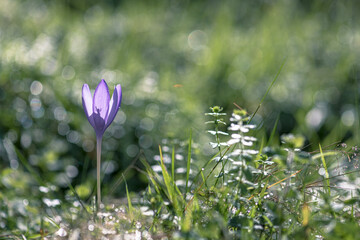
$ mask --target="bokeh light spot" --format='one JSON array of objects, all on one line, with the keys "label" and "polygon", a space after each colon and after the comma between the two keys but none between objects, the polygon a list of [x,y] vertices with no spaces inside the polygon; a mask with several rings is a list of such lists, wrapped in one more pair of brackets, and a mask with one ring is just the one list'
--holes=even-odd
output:
[{"label": "bokeh light spot", "polygon": [[61,122],[60,124],[59,122],[58,129],[58,133],[63,136],[67,135],[70,130],[70,129],[69,125],[63,122]]},{"label": "bokeh light spot", "polygon": [[308,126],[313,128],[317,129],[321,126],[325,119],[327,115],[327,110],[326,106],[322,105],[318,106],[309,111],[306,116],[306,122]]},{"label": "bokeh light spot", "polygon": [[121,110],[119,110],[117,115],[116,116],[114,120],[114,122],[120,124],[124,124],[126,120],[126,114]]},{"label": "bokeh light spot", "polygon": [[69,80],[75,77],[75,69],[71,66],[68,65],[64,67],[62,71],[62,76],[65,80]]},{"label": "bokeh light spot", "polygon": [[146,135],[142,135],[139,139],[139,144],[142,148],[146,149],[151,147],[153,142],[152,138],[150,137],[152,136]]},{"label": "bokeh light spot", "polygon": [[145,130],[150,131],[153,129],[154,125],[154,121],[152,119],[148,118],[143,118],[140,122],[140,127]]},{"label": "bokeh light spot", "polygon": [[193,49],[194,50],[198,50],[202,49],[207,46],[206,45],[208,41],[208,37],[206,33],[200,30],[196,30],[192,32],[191,32],[188,37],[188,43],[189,47]]},{"label": "bokeh light spot", "polygon": [[353,125],[355,121],[355,114],[353,110],[347,110],[343,112],[341,116],[341,120],[344,125],[349,127],[353,126]]},{"label": "bokeh light spot", "polygon": [[65,120],[67,118],[67,114],[66,110],[62,107],[56,107],[54,110],[54,116],[56,120],[61,121]]},{"label": "bokeh light spot", "polygon": [[82,145],[83,150],[87,152],[89,152],[93,151],[93,150],[95,146],[94,142],[90,140],[85,140]]},{"label": "bokeh light spot", "polygon": [[151,103],[147,105],[145,111],[146,115],[148,115],[150,117],[154,118],[158,116],[159,112],[159,106],[157,104]]},{"label": "bokeh light spot", "polygon": [[73,178],[77,176],[78,174],[78,170],[75,166],[71,165],[68,165],[65,170],[66,171],[66,175],[70,178]]},{"label": "bokeh light spot", "polygon": [[228,78],[228,83],[231,88],[236,89],[240,89],[245,85],[246,81],[247,80],[245,75],[240,71],[233,71]]},{"label": "bokeh light spot", "polygon": [[77,143],[80,141],[80,134],[76,131],[70,131],[67,135],[66,137],[69,142],[72,143],[76,144]]},{"label": "bokeh light spot", "polygon": [[32,138],[29,134],[25,133],[23,133],[21,137],[21,141],[20,139],[21,144],[24,148],[28,148],[31,144],[32,142]]},{"label": "bokeh light spot", "polygon": [[139,147],[137,145],[133,144],[132,144],[128,146],[126,150],[126,154],[127,153],[129,157],[134,157],[138,154],[139,150]]},{"label": "bokeh light spot", "polygon": [[41,83],[38,81],[34,81],[31,83],[30,90],[31,94],[36,95],[42,94],[40,93],[43,91],[43,87],[42,83]]},{"label": "bokeh light spot", "polygon": [[41,99],[36,98],[32,98],[34,99],[31,99],[30,104],[30,108],[31,106],[32,111],[38,111],[40,108],[41,110],[42,104],[40,100]]}]

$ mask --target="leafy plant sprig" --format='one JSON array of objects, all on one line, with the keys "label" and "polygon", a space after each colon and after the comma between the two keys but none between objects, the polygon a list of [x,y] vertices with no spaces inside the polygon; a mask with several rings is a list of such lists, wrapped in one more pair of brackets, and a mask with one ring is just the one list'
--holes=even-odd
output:
[{"label": "leafy plant sprig", "polygon": [[[213,106],[215,107],[210,107],[211,112],[209,113],[204,114],[210,116],[211,116],[215,119],[211,121],[207,121],[206,124],[214,124],[215,126],[215,130],[208,130],[208,134],[209,133],[215,137],[216,142],[210,142],[210,144],[213,149],[217,148],[219,152],[219,156],[214,160],[218,161],[222,161],[222,167],[220,172],[218,176],[218,178],[222,177],[223,183],[224,185],[225,181],[225,177],[224,170],[225,166],[224,157],[222,153],[222,146],[226,146],[229,145],[225,142],[221,142],[220,137],[220,135],[226,135],[224,136],[230,135],[227,133],[219,130],[219,128],[220,124],[225,125],[227,124],[223,120],[222,116],[226,116],[226,113],[222,113],[223,108],[218,106]],[[216,186],[218,180],[217,178],[215,185]]]},{"label": "leafy plant sprig", "polygon": [[252,158],[251,155],[258,154],[258,151],[253,149],[254,142],[258,140],[255,137],[247,135],[250,130],[255,128],[257,126],[252,124],[248,124],[249,116],[245,110],[241,110],[235,109],[232,114],[230,121],[231,123],[229,129],[227,130],[235,132],[231,134],[231,139],[226,143],[229,145],[234,145],[236,146],[235,150],[228,154],[227,159],[231,162],[231,166],[229,172],[230,179],[228,183],[237,183],[238,187],[245,182],[249,183],[252,181],[244,181],[243,176],[248,167],[247,168],[246,158]]}]

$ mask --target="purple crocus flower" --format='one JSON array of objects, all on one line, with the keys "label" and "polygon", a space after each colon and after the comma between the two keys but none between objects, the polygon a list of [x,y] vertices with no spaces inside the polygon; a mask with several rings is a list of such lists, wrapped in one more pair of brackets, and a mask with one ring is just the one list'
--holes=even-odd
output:
[{"label": "purple crocus flower", "polygon": [[100,209],[101,199],[100,180],[101,158],[101,147],[102,137],[105,131],[113,121],[119,109],[121,104],[122,92],[120,84],[115,86],[112,98],[110,99],[109,89],[104,79],[103,78],[96,88],[93,98],[88,85],[84,83],[82,90],[82,101],[84,110],[88,120],[94,129],[96,134],[97,140],[97,198],[98,206]]},{"label": "purple crocus flower", "polygon": [[122,93],[120,84],[116,85],[112,96],[110,100],[109,90],[107,84],[103,78],[96,88],[93,98],[88,85],[84,83],[82,90],[82,101],[85,112],[89,122],[95,130],[96,135],[98,139],[102,137],[105,131],[114,119],[120,107],[121,103]]}]

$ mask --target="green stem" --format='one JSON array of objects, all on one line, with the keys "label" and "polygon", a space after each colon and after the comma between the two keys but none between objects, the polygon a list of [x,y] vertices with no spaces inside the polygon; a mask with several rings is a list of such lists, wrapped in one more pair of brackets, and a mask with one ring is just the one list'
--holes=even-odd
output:
[{"label": "green stem", "polygon": [[[217,115],[216,117],[215,124],[216,140],[218,145],[219,155],[221,160],[223,157],[221,153],[222,152],[220,144],[220,138],[218,133],[219,129],[219,125],[218,123],[219,119]],[[224,162],[221,162],[222,166],[221,170],[219,174],[223,174],[222,178],[223,182],[223,186],[225,182],[225,177],[223,171],[224,173],[224,166],[225,168]],[[216,186],[219,178],[217,178],[215,182],[215,186]]]},{"label": "green stem", "polygon": [[[241,151],[239,157],[242,163],[241,166],[240,174],[240,179],[238,183],[236,189],[237,187],[237,195],[241,194],[240,189],[241,191],[241,187],[244,170],[244,166],[246,162],[244,160],[243,156],[244,146],[241,141],[241,140],[243,137],[244,136],[242,132],[239,129],[239,132],[238,132],[241,136],[239,144],[239,148]],[[243,122],[241,122],[237,123],[241,126],[243,125]]]},{"label": "green stem", "polygon": [[100,210],[101,198],[101,186],[100,179],[101,161],[101,149],[102,137],[97,137],[97,196],[98,210]]}]

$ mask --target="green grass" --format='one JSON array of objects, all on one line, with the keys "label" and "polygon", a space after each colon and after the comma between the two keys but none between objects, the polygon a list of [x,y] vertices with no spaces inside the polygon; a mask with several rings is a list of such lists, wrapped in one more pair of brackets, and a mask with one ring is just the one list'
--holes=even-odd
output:
[{"label": "green grass", "polygon": [[[341,145],[324,149],[319,145],[319,153],[311,153],[299,150],[304,142],[300,136],[287,135],[282,137],[283,144],[279,146],[264,146],[265,141],[258,142],[252,134],[252,126],[247,124],[249,116],[244,115],[244,111],[234,110],[231,119],[232,124],[219,139],[225,147],[200,168],[196,167],[197,153],[196,142],[192,144],[192,133],[188,140],[188,149],[185,172],[176,170],[183,168],[177,161],[175,147],[168,149],[159,146],[159,164],[161,171],[156,171],[156,165],[149,164],[145,156],[140,156],[142,166],[138,166],[138,174],[142,174],[148,178],[148,188],[137,193],[130,193],[125,175],[123,177],[126,193],[126,200],[104,197],[104,208],[98,210],[93,201],[83,201],[69,183],[71,191],[67,198],[56,204],[55,192],[46,186],[38,193],[43,195],[41,208],[34,207],[41,202],[35,199],[19,205],[13,205],[21,195],[15,191],[13,195],[1,195],[3,202],[1,206],[3,224],[11,228],[2,233],[1,238],[34,239],[43,237],[68,236],[79,234],[83,238],[89,238],[144,235],[156,238],[163,236],[179,239],[232,239],[236,238],[257,239],[279,239],[284,237],[300,239],[333,238],[341,238],[356,239],[352,233],[360,229],[356,216],[360,203],[355,181],[358,172],[356,162],[349,164],[349,159],[357,155],[357,150],[346,150]],[[34,179],[34,186],[39,185],[35,171],[29,171],[29,179]],[[11,177],[3,176],[3,182],[16,181],[16,170]],[[182,180],[186,183],[179,186],[175,180],[176,173],[176,180]],[[320,175],[319,168],[325,168],[324,176]],[[287,163],[290,156],[292,160],[291,168]],[[194,158],[194,164],[190,165],[190,158]],[[19,222],[26,223],[22,228]],[[168,166],[172,169],[169,175]],[[226,162],[222,159],[232,159]],[[342,228],[345,223],[348,228]],[[189,187],[188,182],[193,182]]]}]

